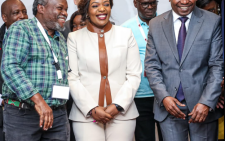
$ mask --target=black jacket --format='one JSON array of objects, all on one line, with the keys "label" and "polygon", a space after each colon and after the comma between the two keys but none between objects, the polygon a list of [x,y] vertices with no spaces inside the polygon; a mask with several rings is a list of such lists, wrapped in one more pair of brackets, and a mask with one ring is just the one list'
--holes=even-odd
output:
[{"label": "black jacket", "polygon": [[[0,29],[0,66],[1,66],[2,52],[3,52],[2,48],[3,44],[3,40],[6,28],[5,24],[3,24]],[[0,127],[2,127],[3,119],[3,115],[2,108],[0,105]],[[4,81],[3,80],[1,74],[0,75],[0,94],[2,94],[2,85]],[[0,71],[1,73],[1,69],[0,67]]]}]

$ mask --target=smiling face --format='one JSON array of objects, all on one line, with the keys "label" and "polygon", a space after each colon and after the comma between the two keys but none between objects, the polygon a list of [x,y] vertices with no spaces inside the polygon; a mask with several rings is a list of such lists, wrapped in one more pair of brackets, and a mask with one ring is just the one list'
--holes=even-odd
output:
[{"label": "smiling face", "polygon": [[168,0],[171,2],[171,6],[175,13],[176,13],[181,16],[186,16],[192,12],[195,6],[197,0]]},{"label": "smiling face", "polygon": [[89,6],[88,10],[88,14],[90,18],[90,22],[95,26],[99,28],[103,28],[109,21],[109,19],[111,15],[111,10],[110,1],[108,0],[91,0]]},{"label": "smiling face", "polygon": [[67,2],[66,0],[49,0],[46,6],[45,7],[43,17],[45,21],[46,26],[49,28],[49,29],[62,31],[64,29],[64,25],[67,17],[68,16],[67,11],[68,7]]}]

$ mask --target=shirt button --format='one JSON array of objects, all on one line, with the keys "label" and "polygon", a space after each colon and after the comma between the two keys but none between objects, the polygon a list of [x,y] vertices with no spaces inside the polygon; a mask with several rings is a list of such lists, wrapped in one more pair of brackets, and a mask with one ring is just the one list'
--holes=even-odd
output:
[{"label": "shirt button", "polygon": [[106,79],[106,76],[103,76],[103,79]]},{"label": "shirt button", "polygon": [[100,33],[100,37],[103,37],[105,35],[101,34]]},{"label": "shirt button", "polygon": [[105,30],[101,30],[101,33],[105,32],[103,31]]}]

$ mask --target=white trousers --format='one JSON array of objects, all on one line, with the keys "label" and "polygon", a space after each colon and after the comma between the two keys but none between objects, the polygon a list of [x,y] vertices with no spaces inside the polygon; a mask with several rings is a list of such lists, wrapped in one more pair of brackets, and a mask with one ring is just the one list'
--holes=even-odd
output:
[{"label": "white trousers", "polygon": [[76,141],[133,141],[134,137],[134,133],[136,125],[136,119],[132,119],[134,120],[121,121],[117,120],[112,120],[108,123],[105,125],[104,125],[100,123],[97,124],[92,122],[73,122],[73,130],[75,135]]}]

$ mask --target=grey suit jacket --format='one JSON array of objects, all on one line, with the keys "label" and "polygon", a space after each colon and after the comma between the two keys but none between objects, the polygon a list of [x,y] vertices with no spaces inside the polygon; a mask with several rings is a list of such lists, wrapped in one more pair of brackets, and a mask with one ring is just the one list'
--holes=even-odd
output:
[{"label": "grey suit jacket", "polygon": [[206,105],[213,109],[209,114],[205,122],[212,121],[219,118],[222,114],[215,107],[222,89],[220,85],[223,75],[223,55],[221,29],[221,18],[213,13],[195,7],[191,18],[181,61],[179,61],[177,47],[175,39],[173,19],[172,11],[169,11],[151,20],[149,24],[148,42],[147,45],[145,63],[145,70],[151,87],[155,95],[154,110],[156,120],[162,121],[167,117],[168,113],[163,105],[162,101],[165,97],[170,96],[175,97],[180,83],[181,81],[187,105],[191,112],[197,103],[201,103]]}]

